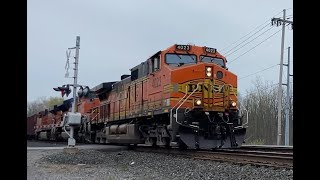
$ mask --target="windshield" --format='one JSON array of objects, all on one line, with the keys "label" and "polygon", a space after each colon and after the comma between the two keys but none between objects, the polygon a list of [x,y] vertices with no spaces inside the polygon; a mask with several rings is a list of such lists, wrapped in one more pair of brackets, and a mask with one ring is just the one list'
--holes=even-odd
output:
[{"label": "windshield", "polygon": [[170,65],[170,64],[174,64],[178,66],[181,66],[185,64],[196,64],[196,56],[191,54],[190,55],[186,54],[166,54],[166,55],[165,59],[166,58],[165,62]]},{"label": "windshield", "polygon": [[200,56],[200,61],[203,62],[211,62],[216,64],[222,67],[226,67],[225,66],[223,59],[215,57],[204,56]]}]

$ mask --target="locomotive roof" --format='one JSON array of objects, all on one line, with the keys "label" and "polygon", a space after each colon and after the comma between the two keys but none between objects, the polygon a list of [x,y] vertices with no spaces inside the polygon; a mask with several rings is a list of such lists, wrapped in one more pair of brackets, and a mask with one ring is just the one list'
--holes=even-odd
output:
[{"label": "locomotive roof", "polygon": [[160,51],[157,52],[151,56],[146,60],[137,65],[130,69],[129,70],[131,71],[136,70],[139,66],[143,65],[143,64],[148,62],[148,60],[160,54],[162,52]]},{"label": "locomotive roof", "polygon": [[96,92],[94,93],[98,94],[110,91],[112,90],[112,85],[117,82],[119,81],[115,81],[113,82],[108,82],[102,83],[94,87],[89,91],[91,91]]},{"label": "locomotive roof", "polygon": [[71,99],[64,100],[63,103],[56,105],[53,106],[55,107],[51,107],[49,112],[54,113],[58,111],[65,111],[70,110],[68,109],[72,106],[73,98],[69,98]]}]

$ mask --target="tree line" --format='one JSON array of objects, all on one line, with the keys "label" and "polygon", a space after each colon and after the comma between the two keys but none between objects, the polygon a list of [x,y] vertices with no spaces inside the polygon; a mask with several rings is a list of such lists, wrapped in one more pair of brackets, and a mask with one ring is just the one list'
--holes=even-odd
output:
[{"label": "tree line", "polygon": [[48,97],[50,98],[44,97],[39,97],[39,98],[33,101],[31,101],[27,102],[27,117],[28,117],[46,109],[52,108],[54,105],[58,105],[63,103],[64,99],[60,97]]},{"label": "tree line", "polygon": [[[246,91],[245,95],[238,94],[239,99],[242,105],[242,110],[248,110],[248,116],[249,122],[246,137],[246,144],[256,144],[275,145],[277,144],[278,114],[278,84],[272,84],[266,81],[264,82],[258,77],[253,83],[253,88]],[[290,84],[289,103],[289,133],[290,131],[289,145],[293,145],[293,134],[292,136],[293,128],[293,91],[292,84]],[[285,115],[286,94],[286,87],[282,87],[282,94],[283,94],[281,102],[282,106],[282,114],[281,123],[282,135],[281,144],[284,144],[285,134]],[[246,116],[244,113],[244,119]]]}]

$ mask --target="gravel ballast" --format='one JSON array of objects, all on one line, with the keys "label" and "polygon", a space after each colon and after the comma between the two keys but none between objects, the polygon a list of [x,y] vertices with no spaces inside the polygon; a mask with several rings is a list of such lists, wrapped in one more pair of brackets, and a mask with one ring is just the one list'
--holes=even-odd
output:
[{"label": "gravel ballast", "polygon": [[241,165],[202,160],[195,160],[169,155],[129,151],[109,152],[93,150],[82,150],[77,154],[72,155],[61,152],[63,151],[52,150],[44,151],[38,150],[36,151],[28,151],[28,179],[83,179],[108,179],[112,180],[119,179],[157,179],[161,180],[168,179],[226,179],[267,179],[280,180],[293,179],[293,171],[290,169],[263,167],[259,167],[248,165]]}]

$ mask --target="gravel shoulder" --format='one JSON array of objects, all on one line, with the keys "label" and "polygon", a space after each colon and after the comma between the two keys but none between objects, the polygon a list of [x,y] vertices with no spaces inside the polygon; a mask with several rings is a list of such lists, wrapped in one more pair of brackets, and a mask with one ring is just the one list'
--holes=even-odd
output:
[{"label": "gravel shoulder", "polygon": [[242,166],[233,164],[201,160],[195,160],[169,155],[157,154],[122,150],[117,152],[111,151],[81,149],[79,153],[74,155],[65,154],[62,150],[35,150],[27,152],[28,159],[27,168],[27,178],[31,180],[44,179],[101,179],[105,180],[126,179],[135,179],[140,180],[153,179],[160,180],[172,179],[176,180],[185,179],[261,179],[279,179],[284,180],[289,179],[293,179],[293,171],[286,169],[279,169],[263,167],[257,167],[249,165]]}]

